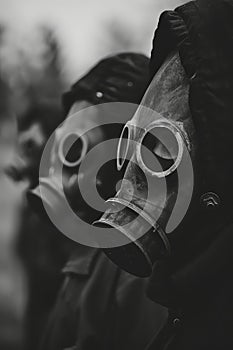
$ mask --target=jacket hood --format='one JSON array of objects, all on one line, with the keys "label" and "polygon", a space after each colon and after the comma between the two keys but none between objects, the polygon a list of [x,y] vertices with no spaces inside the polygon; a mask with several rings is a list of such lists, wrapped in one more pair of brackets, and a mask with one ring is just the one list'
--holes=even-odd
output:
[{"label": "jacket hood", "polygon": [[217,194],[225,208],[230,206],[233,192],[231,179],[233,167],[232,155],[233,143],[232,133],[233,129],[233,48],[232,44],[233,36],[233,0],[198,0],[187,3],[173,11],[167,11],[162,14],[154,38],[150,67],[151,77],[155,74],[168,55],[173,51],[178,49],[182,64],[190,81],[190,108],[196,129],[199,149],[201,179],[198,188],[201,196],[209,192]]}]

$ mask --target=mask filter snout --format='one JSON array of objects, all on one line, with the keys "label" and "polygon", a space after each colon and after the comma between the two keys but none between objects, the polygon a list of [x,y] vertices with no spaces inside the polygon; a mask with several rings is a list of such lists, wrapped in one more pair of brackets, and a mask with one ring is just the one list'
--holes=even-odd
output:
[{"label": "mask filter snout", "polygon": [[105,212],[104,216],[98,221],[94,222],[94,226],[102,228],[111,228],[117,231],[119,236],[119,242],[120,240],[120,236],[124,235],[124,243],[118,246],[115,244],[113,248],[111,247],[104,250],[105,254],[117,265],[124,270],[138,277],[148,277],[151,275],[153,266],[155,261],[161,259],[166,253],[166,248],[162,239],[155,229],[141,216],[136,212],[129,208],[124,206],[119,203],[110,204],[111,208]]}]

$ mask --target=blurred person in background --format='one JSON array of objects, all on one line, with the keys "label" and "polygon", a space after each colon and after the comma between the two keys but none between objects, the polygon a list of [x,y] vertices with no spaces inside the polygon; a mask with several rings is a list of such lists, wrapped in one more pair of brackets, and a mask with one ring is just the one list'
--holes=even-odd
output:
[{"label": "blurred person in background", "polygon": [[[15,224],[17,231],[17,251],[25,271],[27,282],[27,291],[25,298],[27,297],[25,322],[25,340],[23,349],[34,349],[37,345],[45,321],[52,306],[61,282],[60,270],[68,256],[65,251],[68,240],[45,221],[41,220],[31,209],[25,197],[26,190],[37,185],[38,181],[40,160],[45,145],[49,137],[54,130],[64,119],[60,102],[61,91],[64,91],[64,84],[60,68],[60,49],[53,31],[43,26],[38,29],[39,42],[35,41],[39,48],[33,60],[29,60],[24,54],[16,53],[15,58],[19,67],[19,72],[14,70],[8,72],[7,78],[11,83],[14,94],[14,107],[16,112],[18,135],[13,159],[7,170],[8,177],[13,180],[14,186],[20,188],[21,194],[21,201],[20,222]],[[16,223],[16,216],[12,220]]]},{"label": "blurred person in background", "polygon": [[6,176],[5,171],[9,164],[11,163],[14,156],[14,152],[17,134],[16,127],[16,121],[13,108],[11,91],[4,81],[0,78],[0,189],[1,193],[0,200],[0,294],[0,349],[9,350],[16,350],[23,349],[24,333],[24,328],[23,323],[25,312],[26,292],[24,272],[16,252],[16,238],[18,225],[20,221],[20,208],[22,199],[21,194],[21,188],[15,186],[11,180]]},{"label": "blurred person in background", "polygon": [[[109,260],[100,250],[75,243],[67,263],[63,269],[64,282],[61,288],[54,308],[51,314],[40,349],[47,350],[78,349],[86,350],[103,349],[140,349],[146,345],[151,336],[159,330],[166,311],[148,300],[145,296],[146,280],[133,277],[122,271]],[[63,99],[68,118],[82,109],[104,103],[113,102],[126,102],[135,104],[135,111],[147,86],[148,78],[148,59],[141,54],[124,53],[103,60],[99,63],[72,87],[70,91],[64,95]],[[82,202],[77,183],[69,183],[65,184],[65,192],[75,213],[81,211],[83,219],[90,224],[96,218],[96,213]],[[114,166],[107,167],[97,179],[85,173],[83,177],[90,176],[90,181],[96,182],[99,191],[107,198],[115,188],[115,186],[121,175],[117,171],[114,159]],[[122,125],[113,124],[94,128],[92,132],[100,136],[97,142],[119,137],[121,132]],[[82,129],[82,123],[89,123],[93,117],[87,108],[84,112],[83,120],[77,123]],[[111,184],[101,189],[103,181],[106,176]],[[37,188],[33,191],[33,195],[40,197],[44,195]],[[97,108],[95,118],[101,122],[102,116]],[[56,210],[57,200],[49,204]],[[47,177],[47,183],[51,182],[53,178]],[[114,176],[107,176],[115,169]],[[31,200],[38,204],[36,199],[30,196]],[[71,131],[79,133],[78,125],[76,130]],[[58,133],[63,133],[60,127]],[[80,154],[79,148],[76,153]]]},{"label": "blurred person in background", "polygon": [[[25,270],[27,278],[28,292],[27,310],[25,320],[26,332],[24,349],[30,349],[35,348],[42,331],[45,321],[52,306],[61,282],[60,270],[67,258],[66,247],[67,239],[50,225],[45,221],[41,220],[36,213],[32,211],[25,198],[22,204],[22,221],[19,227],[17,242],[17,249]],[[38,183],[40,159],[45,145],[49,137],[55,128],[60,124],[63,119],[59,101],[58,103],[50,99],[44,99],[37,101],[31,101],[31,105],[22,116],[18,117],[18,135],[17,150],[13,163],[7,170],[8,175],[17,183],[23,185],[25,190],[34,186]]]}]

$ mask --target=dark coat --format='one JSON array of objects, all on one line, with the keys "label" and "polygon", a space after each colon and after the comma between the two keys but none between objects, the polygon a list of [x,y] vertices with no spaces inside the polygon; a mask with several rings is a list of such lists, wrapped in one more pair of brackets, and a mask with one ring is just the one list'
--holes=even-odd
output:
[{"label": "dark coat", "polygon": [[47,320],[55,299],[63,281],[60,271],[67,259],[71,248],[74,243],[55,229],[46,221],[41,221],[37,215],[32,213],[27,209],[24,214],[22,222],[22,227],[18,239],[18,251],[23,263],[28,279],[28,297],[25,321],[25,343],[23,349],[35,349],[41,337],[44,328],[44,324]]},{"label": "dark coat", "polygon": [[79,246],[76,251],[63,270],[65,277],[64,283],[59,295],[58,299],[49,321],[41,346],[41,350],[61,350],[65,349],[86,350],[132,350],[140,350],[144,348],[153,335],[158,332],[166,318],[166,309],[149,300],[145,295],[147,280],[139,279],[132,276],[122,271],[116,266],[101,252],[95,249]]},{"label": "dark coat", "polygon": [[232,276],[233,256],[233,226],[220,230],[217,237],[204,252],[197,255],[194,259],[178,269],[171,268],[174,263],[168,261],[157,265],[152,276],[148,292],[149,296],[156,302],[160,302],[170,308],[170,315],[167,320],[167,323],[158,336],[153,339],[147,350],[210,350],[233,349],[233,280]]},{"label": "dark coat", "polygon": [[[233,249],[232,202],[233,189],[232,184],[233,163],[232,158],[233,140],[232,136],[233,128],[232,118],[233,110],[233,47],[232,43],[233,35],[233,0],[196,0],[188,3],[178,8],[174,11],[167,11],[161,16],[159,25],[154,38],[151,62],[151,72],[153,77],[170,52],[178,50],[182,63],[190,82],[190,109],[195,126],[199,153],[198,164],[199,169],[194,168],[195,172],[195,190],[199,200],[188,226],[190,232],[181,232],[180,253],[173,252],[173,256],[166,261],[158,263],[155,267],[148,292],[151,299],[164,305],[170,309],[170,316],[160,333],[151,342],[146,350],[210,350],[233,349],[233,280],[232,275]],[[201,201],[202,195],[211,191],[220,197],[219,205],[215,209],[202,208]]]}]

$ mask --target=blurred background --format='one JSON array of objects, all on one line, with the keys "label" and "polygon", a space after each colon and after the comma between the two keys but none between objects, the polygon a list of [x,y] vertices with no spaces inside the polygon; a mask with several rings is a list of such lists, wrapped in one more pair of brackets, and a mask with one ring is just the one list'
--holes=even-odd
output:
[{"label": "blurred background", "polygon": [[[33,171],[38,164],[43,147],[50,134],[64,118],[60,105],[60,98],[62,93],[100,59],[107,55],[124,51],[134,51],[150,55],[152,38],[161,11],[174,8],[185,1],[172,0],[62,0],[0,0],[0,155],[0,350],[34,348],[32,341],[36,341],[48,310],[52,305],[59,282],[59,272],[66,254],[59,251],[59,243],[57,250],[52,237],[49,243],[42,233],[47,232],[42,223],[29,212],[25,198],[25,190],[34,183],[36,177]],[[21,174],[15,171],[15,164],[22,169]],[[44,288],[48,280],[53,288]],[[28,330],[36,319],[35,329]],[[32,339],[28,342],[28,332]]]}]

